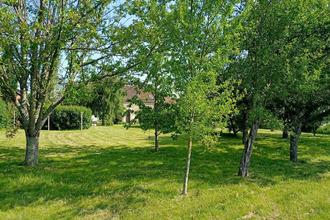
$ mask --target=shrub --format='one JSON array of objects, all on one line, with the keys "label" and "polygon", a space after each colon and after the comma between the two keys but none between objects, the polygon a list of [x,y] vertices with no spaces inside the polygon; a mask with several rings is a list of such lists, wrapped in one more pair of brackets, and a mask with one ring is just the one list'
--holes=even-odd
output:
[{"label": "shrub", "polygon": [[316,131],[317,134],[330,134],[330,124],[323,126],[318,128]]},{"label": "shrub", "polygon": [[[83,128],[86,129],[90,127],[91,127],[92,122],[91,118],[92,114],[92,111],[88,108],[80,106],[59,106],[54,109],[50,116],[50,129],[53,130],[69,130],[80,129],[81,117],[81,111],[83,114]],[[48,123],[46,122],[44,126],[44,129],[48,129]]]},{"label": "shrub", "polygon": [[9,126],[10,121],[10,117],[8,112],[6,106],[5,102],[0,98],[0,129],[3,128],[5,128],[8,124]]}]

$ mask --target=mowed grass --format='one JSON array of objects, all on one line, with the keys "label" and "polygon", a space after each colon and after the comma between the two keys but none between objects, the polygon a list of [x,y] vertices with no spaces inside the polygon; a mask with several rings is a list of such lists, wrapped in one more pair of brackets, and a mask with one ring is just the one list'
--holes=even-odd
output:
[{"label": "mowed grass", "polygon": [[303,134],[299,143],[299,164],[289,163],[289,141],[281,139],[281,133],[260,129],[252,156],[249,177],[245,179],[236,176],[243,147],[240,139],[225,134],[220,140],[219,146],[209,149],[194,145],[193,149],[188,189],[189,196],[181,195],[186,159],[187,138],[183,136],[174,141],[167,135],[160,136],[160,152],[153,153],[153,139],[152,132],[143,132],[137,126],[127,130],[120,125],[110,127],[93,127],[88,130],[80,131],[41,131],[39,165],[32,167],[17,166],[24,160],[25,142],[24,132],[20,130],[18,135],[12,140],[6,139],[4,131],[0,131],[0,219],[249,219],[330,219],[330,136]]}]

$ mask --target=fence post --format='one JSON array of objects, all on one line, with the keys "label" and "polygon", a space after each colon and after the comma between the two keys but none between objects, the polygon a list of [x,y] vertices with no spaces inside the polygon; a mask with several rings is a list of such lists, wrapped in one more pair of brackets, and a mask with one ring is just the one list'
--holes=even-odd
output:
[{"label": "fence post", "polygon": [[83,112],[81,112],[81,130],[83,130]]}]

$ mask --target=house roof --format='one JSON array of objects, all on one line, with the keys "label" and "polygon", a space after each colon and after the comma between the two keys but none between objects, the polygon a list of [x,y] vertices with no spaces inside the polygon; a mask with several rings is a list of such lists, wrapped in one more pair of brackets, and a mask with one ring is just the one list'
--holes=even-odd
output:
[{"label": "house roof", "polygon": [[[126,85],[124,88],[124,90],[126,94],[124,98],[125,101],[132,98],[136,95],[138,98],[138,99],[142,100],[146,102],[154,102],[154,96],[149,92],[144,92],[143,89],[139,89],[139,88],[133,85]],[[171,102],[171,98],[169,97],[165,97],[165,101],[166,103],[170,103]]]},{"label": "house roof", "polygon": [[152,101],[153,99],[153,95],[149,92],[143,92],[143,89],[140,89],[135,86],[131,85],[127,85],[124,87],[124,91],[126,92],[125,98],[124,96],[125,101],[132,98],[136,95],[138,96],[138,99],[148,101]]}]

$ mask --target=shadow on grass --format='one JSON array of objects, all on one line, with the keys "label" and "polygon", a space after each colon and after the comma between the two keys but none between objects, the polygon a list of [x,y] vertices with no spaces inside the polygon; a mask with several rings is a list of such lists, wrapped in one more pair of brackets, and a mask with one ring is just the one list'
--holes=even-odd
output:
[{"label": "shadow on grass", "polygon": [[[121,206],[128,206],[135,203],[146,203],[146,195],[160,197],[173,198],[178,195],[183,180],[186,157],[186,137],[180,137],[175,142],[168,136],[161,136],[160,141],[160,152],[154,153],[150,147],[131,148],[125,145],[102,148],[93,145],[80,147],[64,146],[49,147],[40,151],[40,165],[33,167],[17,167],[25,150],[17,148],[11,148],[1,149],[0,173],[0,210],[5,211],[17,206],[37,205],[46,201],[61,200],[76,204],[84,197],[111,197],[115,200],[121,201]],[[217,185],[228,185],[244,183],[252,183],[263,186],[272,185],[287,179],[310,179],[319,178],[319,174],[325,173],[329,167],[328,161],[321,161],[313,162],[314,151],[329,151],[326,144],[321,144],[316,147],[307,139],[301,141],[302,151],[310,156],[305,158],[301,163],[295,164],[288,161],[289,149],[287,140],[280,139],[278,135],[259,134],[252,157],[250,168],[250,178],[244,179],[236,176],[243,147],[240,143],[242,139],[229,136],[223,136],[218,147],[207,150],[199,147],[193,147],[190,176],[188,181],[196,183],[196,187],[205,187]],[[100,200],[94,204],[95,208],[107,207],[115,213],[125,208],[113,204],[109,206],[106,201]],[[80,214],[82,207],[70,213],[73,215]],[[171,189],[162,186],[169,185]]]}]

